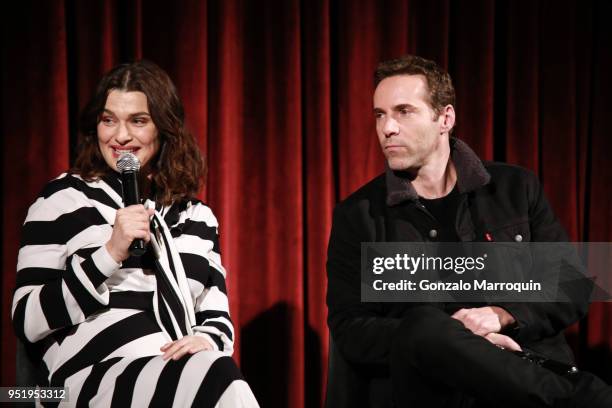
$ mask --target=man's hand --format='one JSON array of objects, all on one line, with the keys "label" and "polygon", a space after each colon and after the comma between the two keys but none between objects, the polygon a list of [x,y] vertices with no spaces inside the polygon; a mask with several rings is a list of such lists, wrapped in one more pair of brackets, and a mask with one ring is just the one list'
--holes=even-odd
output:
[{"label": "man's hand", "polygon": [[513,316],[504,309],[496,306],[466,309],[461,309],[452,315],[451,317],[461,321],[463,325],[475,334],[483,337],[499,347],[521,352],[521,346],[511,338],[505,335],[498,333],[505,327],[515,322]]},{"label": "man's hand", "polygon": [[164,352],[162,357],[164,361],[170,358],[174,360],[178,360],[186,354],[193,354],[200,351],[207,350],[213,350],[212,345],[203,337],[192,335],[188,335],[178,340],[167,343],[159,349]]},{"label": "man's hand", "polygon": [[474,333],[483,337],[491,333],[498,333],[505,327],[516,322],[512,315],[502,308],[495,306],[489,306],[485,307],[466,309],[461,309],[453,314],[451,317],[463,322],[464,326]]},{"label": "man's hand", "polygon": [[522,351],[521,346],[511,338],[507,336],[497,333],[490,333],[483,337],[487,340],[501,348],[506,348],[515,351]]}]

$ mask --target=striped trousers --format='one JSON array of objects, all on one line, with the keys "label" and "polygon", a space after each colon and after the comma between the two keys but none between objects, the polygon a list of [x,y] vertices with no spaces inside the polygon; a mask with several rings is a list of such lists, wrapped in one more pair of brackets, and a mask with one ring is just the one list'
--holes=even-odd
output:
[{"label": "striped trousers", "polygon": [[160,355],[136,358],[114,357],[83,369],[66,379],[64,386],[68,388],[68,399],[59,404],[60,407],[190,407],[217,408],[242,407],[258,407],[256,400],[232,358],[216,351],[202,351],[191,355],[187,355],[177,361],[171,360],[164,361]]}]

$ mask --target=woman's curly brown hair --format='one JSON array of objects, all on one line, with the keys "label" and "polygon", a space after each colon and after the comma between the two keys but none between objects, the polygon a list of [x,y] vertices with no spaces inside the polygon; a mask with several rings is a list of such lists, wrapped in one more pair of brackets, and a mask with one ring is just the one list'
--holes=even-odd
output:
[{"label": "woman's curly brown hair", "polygon": [[146,95],[149,111],[153,121],[157,128],[160,141],[160,150],[147,168],[142,170],[143,182],[150,178],[150,188],[155,191],[155,201],[167,206],[174,201],[195,197],[202,186],[205,175],[205,164],[195,139],[185,128],[184,117],[184,109],[173,83],[165,71],[150,61],[142,60],[135,62],[116,66],[101,79],[93,96],[81,113],[77,156],[70,172],[78,174],[86,180],[91,181],[113,172],[104,159],[98,146],[97,129],[109,93],[113,90],[142,92]]}]

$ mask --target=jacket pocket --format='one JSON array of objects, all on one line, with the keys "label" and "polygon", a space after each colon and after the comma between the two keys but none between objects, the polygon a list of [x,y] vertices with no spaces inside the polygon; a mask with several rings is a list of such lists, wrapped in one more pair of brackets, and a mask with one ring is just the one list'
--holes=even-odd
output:
[{"label": "jacket pocket", "polygon": [[511,222],[500,226],[493,226],[489,231],[485,232],[485,238],[487,233],[491,239],[486,239],[496,242],[531,242],[530,226],[527,220]]}]

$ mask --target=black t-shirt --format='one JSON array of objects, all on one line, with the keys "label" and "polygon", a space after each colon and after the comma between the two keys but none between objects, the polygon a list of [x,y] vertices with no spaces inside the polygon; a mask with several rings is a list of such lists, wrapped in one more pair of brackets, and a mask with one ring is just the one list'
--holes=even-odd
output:
[{"label": "black t-shirt", "polygon": [[[437,221],[437,236],[435,241],[440,242],[459,242],[460,240],[456,231],[456,218],[460,200],[460,195],[455,184],[455,188],[447,195],[443,197],[435,199],[427,199],[419,197],[420,202],[424,205],[427,210]],[[486,303],[476,303],[450,302],[444,304],[444,309],[449,315],[454,313],[461,308],[470,308],[484,306]],[[449,280],[460,279],[462,275],[458,275],[452,272],[446,274],[441,272],[440,276]],[[453,251],[446,250],[444,255],[459,256],[463,256],[462,249],[457,248]]]},{"label": "black t-shirt", "polygon": [[458,209],[460,196],[456,186],[456,184],[452,191],[447,195],[443,197],[434,199],[426,199],[422,197],[419,197],[419,201],[423,204],[429,213],[434,217],[438,224],[436,229],[437,231],[436,241],[441,242],[458,242],[459,238],[456,229],[456,216]]}]

